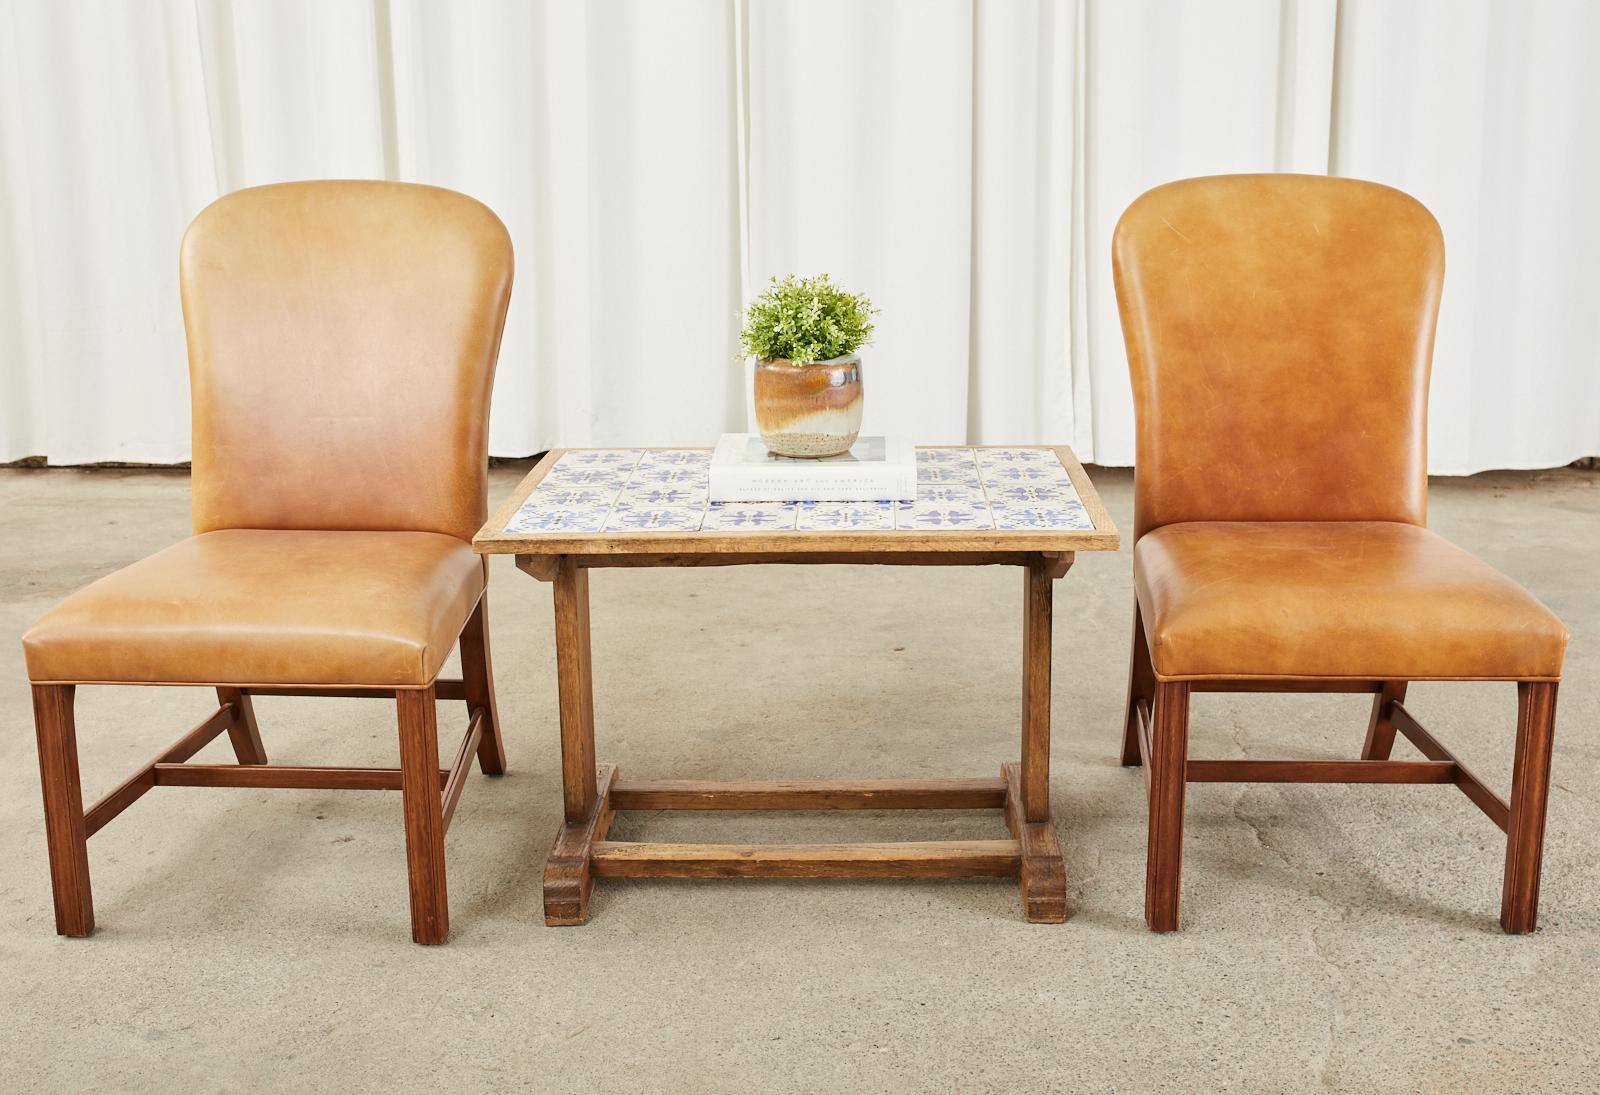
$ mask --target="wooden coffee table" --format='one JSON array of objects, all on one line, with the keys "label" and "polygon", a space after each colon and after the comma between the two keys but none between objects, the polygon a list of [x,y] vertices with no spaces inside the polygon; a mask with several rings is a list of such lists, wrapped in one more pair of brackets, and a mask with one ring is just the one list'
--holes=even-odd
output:
[{"label": "wooden coffee table", "polygon": [[[480,554],[514,554],[521,570],[553,585],[565,819],[549,856],[543,880],[546,924],[582,924],[595,877],[1019,877],[1026,919],[1054,923],[1065,920],[1065,874],[1049,803],[1051,637],[1053,582],[1068,571],[1077,551],[1114,551],[1119,535],[1079,462],[1066,447],[918,448],[919,489],[916,503],[706,504],[708,449],[554,449],[543,458],[473,540]],[[609,567],[694,567],[759,564],[1018,565],[1025,573],[1021,759],[1001,765],[998,778],[723,781],[622,779],[614,766],[595,762],[588,571]],[[620,842],[605,839],[615,812],[634,810],[834,810],[842,809],[1003,809],[1010,840],[775,845]]]}]

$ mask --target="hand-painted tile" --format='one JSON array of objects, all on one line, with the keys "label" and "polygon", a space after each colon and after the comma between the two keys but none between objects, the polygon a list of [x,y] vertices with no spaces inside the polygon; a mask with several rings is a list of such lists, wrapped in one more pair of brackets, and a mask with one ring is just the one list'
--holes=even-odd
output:
[{"label": "hand-painted tile", "polygon": [[1070,484],[1070,478],[1057,460],[1054,465],[1027,463],[1005,464],[990,464],[982,467],[982,479],[986,486],[1020,483],[1043,484],[1047,483]]},{"label": "hand-painted tile", "polygon": [[703,493],[707,490],[709,479],[708,465],[663,465],[641,466],[633,473],[629,486],[649,485],[654,486],[672,486],[695,489]]},{"label": "hand-painted tile", "polygon": [[575,450],[564,453],[558,462],[558,466],[575,467],[607,467],[630,468],[639,461],[642,449],[592,449],[590,450]]},{"label": "hand-painted tile", "polygon": [[701,527],[704,511],[703,507],[666,507],[634,506],[619,503],[612,511],[605,525],[605,531],[634,532],[673,532],[696,531]]},{"label": "hand-painted tile", "polygon": [[522,506],[504,530],[511,533],[600,532],[604,527],[610,507],[605,505],[577,507],[544,507],[530,501]]},{"label": "hand-painted tile", "polygon": [[1034,505],[1047,505],[1080,504],[1080,499],[1076,490],[1068,481],[1051,482],[994,483],[987,488],[990,502],[996,508],[1009,507],[1013,508]]},{"label": "hand-painted tile", "polygon": [[616,500],[617,490],[608,485],[603,488],[584,486],[571,486],[541,482],[531,494],[524,508],[531,505],[541,508],[577,508],[608,507]]},{"label": "hand-painted tile", "polygon": [[951,505],[935,503],[930,504],[919,501],[913,504],[899,503],[896,515],[896,527],[902,530],[953,531],[994,528],[994,522],[988,506],[980,501],[977,505]]},{"label": "hand-painted tile", "polygon": [[659,485],[651,483],[630,483],[622,492],[617,500],[618,504],[636,507],[678,508],[687,507],[703,507],[707,498],[707,490],[704,484],[697,486],[677,486],[669,484]]},{"label": "hand-painted tile", "polygon": [[1047,448],[1022,448],[981,448],[976,450],[976,459],[980,467],[1001,466],[1022,464],[1031,465],[1051,465],[1060,466],[1060,460],[1054,452]]},{"label": "hand-painted tile", "polygon": [[978,470],[975,464],[968,463],[930,464],[918,464],[917,477],[919,485],[926,483],[938,483],[942,484],[965,483],[975,485],[979,482]]},{"label": "hand-painted tile", "polygon": [[894,502],[863,502],[847,503],[807,502],[798,505],[796,529],[802,531],[837,530],[891,530],[894,526]]},{"label": "hand-painted tile", "polygon": [[953,465],[969,465],[973,463],[973,450],[969,448],[919,448],[914,451],[918,466],[926,464]]},{"label": "hand-painted tile", "polygon": [[641,468],[671,466],[709,468],[711,453],[703,450],[669,449],[667,450],[648,450],[641,457],[638,465]]},{"label": "hand-painted tile", "polygon": [[798,503],[713,503],[706,509],[702,531],[734,531],[747,530],[753,532],[791,530],[795,528]]},{"label": "hand-painted tile", "polygon": [[996,508],[994,512],[995,528],[1003,530],[1039,529],[1053,531],[1087,531],[1093,529],[1093,522],[1080,502],[1056,506],[1043,505],[1012,508]]},{"label": "hand-painted tile", "polygon": [[630,466],[604,465],[570,465],[565,463],[563,458],[546,476],[541,484],[568,486],[590,486],[601,490],[608,486],[617,489],[626,481],[631,471]]},{"label": "hand-painted tile", "polygon": [[986,501],[982,487],[975,482],[962,481],[950,483],[940,482],[918,482],[914,503],[901,502],[902,507],[911,504],[917,505],[938,504],[950,505],[983,506]]}]

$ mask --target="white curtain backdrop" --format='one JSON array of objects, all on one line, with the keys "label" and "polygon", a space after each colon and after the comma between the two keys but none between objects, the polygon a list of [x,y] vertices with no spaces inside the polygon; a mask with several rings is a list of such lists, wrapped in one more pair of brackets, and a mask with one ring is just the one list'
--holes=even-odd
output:
[{"label": "white curtain backdrop", "polygon": [[1580,0],[521,0],[0,0],[0,460],[173,462],[189,457],[187,376],[176,285],[177,241],[190,218],[221,192],[298,177],[385,177],[447,185],[486,200],[511,228],[519,265],[495,398],[490,451],[518,456],[556,445],[704,443],[748,424],[747,372],[736,361],[739,310],[772,274],[827,271],[880,304],[879,332],[866,357],[868,432],[903,432],[922,442],[1071,442],[1085,460],[1126,465],[1133,453],[1130,397],[1109,272],[1109,238],[1119,212],[1144,189],[1177,177],[1231,171],[1297,171],[1373,178],[1412,192],[1436,213],[1447,235],[1448,273],[1435,363],[1430,442],[1435,473],[1556,465],[1600,452],[1600,70],[1589,55],[1600,38],[1600,4]]}]

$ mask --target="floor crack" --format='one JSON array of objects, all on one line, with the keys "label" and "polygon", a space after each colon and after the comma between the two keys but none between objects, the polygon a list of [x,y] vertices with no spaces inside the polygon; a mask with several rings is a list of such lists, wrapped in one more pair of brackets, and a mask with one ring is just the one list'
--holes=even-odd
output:
[{"label": "floor crack", "polygon": [[[1344,1020],[1344,991],[1350,980],[1343,967],[1323,940],[1318,927],[1314,925],[1309,932],[1312,949],[1317,956],[1329,969],[1335,983],[1331,997],[1326,1043],[1317,1072],[1319,1084],[1329,1090],[1338,1090],[1337,1076],[1338,1070],[1339,1036]],[[1344,924],[1350,911],[1346,908],[1340,912],[1340,922]]]},{"label": "floor crack", "polygon": [[[1344,996],[1351,979],[1321,936],[1319,926],[1312,924],[1306,935],[1312,952],[1328,969],[1333,984],[1329,1002],[1330,1009],[1324,1050],[1314,1062],[1319,1085],[1328,1090],[1337,1090],[1339,1039],[1345,1016]],[[1258,845],[1275,856],[1287,867],[1297,867],[1287,852],[1270,838],[1267,828],[1248,815],[1243,808],[1246,795],[1255,787],[1245,783],[1231,801],[1231,814],[1250,829]],[[1341,924],[1347,922],[1352,914],[1351,907],[1330,897],[1317,881],[1312,881],[1311,894],[1333,910]],[[1243,740],[1241,724],[1236,717],[1230,721],[1230,736],[1238,756],[1249,757],[1249,751]]]}]

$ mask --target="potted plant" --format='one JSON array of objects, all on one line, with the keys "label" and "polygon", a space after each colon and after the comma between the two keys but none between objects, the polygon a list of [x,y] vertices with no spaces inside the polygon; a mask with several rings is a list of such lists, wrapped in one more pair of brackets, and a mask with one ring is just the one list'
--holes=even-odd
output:
[{"label": "potted plant", "polygon": [[781,456],[818,458],[846,453],[859,435],[863,404],[860,356],[855,351],[870,339],[874,309],[865,294],[854,294],[836,287],[825,273],[814,277],[772,278],[768,289],[749,306],[741,333],[742,349],[756,360],[754,394],[757,423],[768,451]]}]

